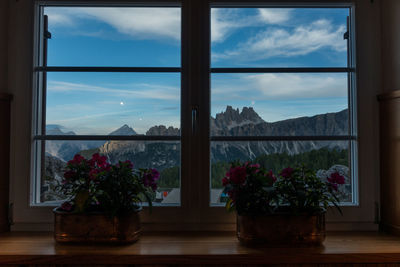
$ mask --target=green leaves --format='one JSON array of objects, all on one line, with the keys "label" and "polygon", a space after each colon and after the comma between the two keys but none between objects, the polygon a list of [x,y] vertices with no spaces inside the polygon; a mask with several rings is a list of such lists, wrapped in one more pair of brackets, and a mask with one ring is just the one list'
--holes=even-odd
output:
[{"label": "green leaves", "polygon": [[304,213],[315,214],[325,212],[331,203],[341,212],[339,205],[339,200],[336,193],[328,183],[323,181],[317,177],[315,171],[305,167],[304,165],[294,168],[289,167],[282,170],[279,176],[275,182],[270,182],[276,179],[272,172],[258,167],[256,172],[250,163],[246,163],[242,165],[238,162],[234,162],[229,173],[233,173],[234,169],[240,166],[247,168],[246,180],[242,183],[238,184],[232,181],[231,177],[224,177],[228,182],[225,189],[230,198],[226,205],[228,211],[236,210],[238,214],[255,215],[266,215],[278,211],[287,211],[293,214],[300,214]]}]

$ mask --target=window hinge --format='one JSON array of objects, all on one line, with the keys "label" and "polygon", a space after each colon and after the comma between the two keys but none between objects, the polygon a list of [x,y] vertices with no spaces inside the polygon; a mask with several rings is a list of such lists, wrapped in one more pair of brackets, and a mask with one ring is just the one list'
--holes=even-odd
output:
[{"label": "window hinge", "polygon": [[13,214],[14,216],[13,208],[14,210],[14,205],[11,201],[11,203],[9,203],[8,216],[8,221],[9,225],[13,225],[14,223]]},{"label": "window hinge", "polygon": [[47,39],[51,39],[51,33],[49,31],[45,31],[44,34],[44,38]]}]

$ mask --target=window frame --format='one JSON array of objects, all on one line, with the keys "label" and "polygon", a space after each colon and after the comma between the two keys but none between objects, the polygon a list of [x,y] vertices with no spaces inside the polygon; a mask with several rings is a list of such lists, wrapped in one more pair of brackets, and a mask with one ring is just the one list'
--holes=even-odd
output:
[{"label": "window frame", "polygon": [[[176,1],[148,1],[144,3],[140,1],[121,1],[117,3],[110,1],[59,1],[55,0],[45,1],[34,1],[29,10],[33,11],[31,15],[37,12],[37,3],[49,3],[57,5],[72,5],[79,4],[90,5],[97,4],[106,6],[134,4],[146,6],[152,5],[156,6],[180,3],[182,16],[181,77],[181,152],[182,163],[181,176],[181,207],[155,207],[150,217],[146,211],[142,212],[142,218],[146,229],[151,230],[233,230],[235,226],[235,215],[226,213],[221,207],[209,207],[209,182],[200,179],[205,174],[209,175],[210,162],[194,163],[196,159],[209,158],[210,152],[210,127],[209,123],[210,113],[210,16],[211,6],[222,5],[234,5],[240,7],[252,5],[259,6],[277,5],[274,1],[255,1],[247,2],[234,0],[230,1],[221,0],[205,1],[188,0]],[[29,186],[18,189],[15,183],[25,179],[30,182],[30,177],[17,178],[12,189],[13,196],[11,200],[15,202],[14,214],[18,217],[18,225],[14,225],[13,230],[36,229],[48,229],[52,224],[51,207],[39,205],[31,205],[29,197]],[[337,214],[328,213],[328,222],[339,223],[343,228],[343,222],[350,226],[357,222],[367,223],[364,226],[371,230],[371,204],[364,205],[361,198],[359,206],[343,207],[344,218]],[[321,5],[319,1],[292,1],[280,1],[278,5],[284,6],[317,6],[321,7],[346,5],[351,7],[354,15],[355,5],[354,1],[327,1]],[[191,107],[199,107],[198,132],[191,134]],[[36,61],[37,41],[37,31],[39,26],[32,17],[34,23],[33,38],[29,44],[33,48],[32,57]],[[34,85],[39,81],[32,75],[31,79]],[[356,102],[357,92],[353,91],[353,97],[352,101]],[[357,69],[351,81],[355,85]],[[34,149],[30,149],[31,153],[30,158],[34,158]],[[32,116],[30,122],[35,123],[36,116]],[[355,37],[355,29],[350,33]],[[356,63],[355,55],[351,56]],[[33,130],[30,139],[32,144]],[[30,99],[34,100],[38,96],[34,96]],[[195,53],[199,48],[201,53]],[[356,117],[355,111],[351,116]],[[352,152],[357,154],[357,150]],[[170,214],[174,214],[172,219]],[[356,229],[360,229],[357,225]]]}]

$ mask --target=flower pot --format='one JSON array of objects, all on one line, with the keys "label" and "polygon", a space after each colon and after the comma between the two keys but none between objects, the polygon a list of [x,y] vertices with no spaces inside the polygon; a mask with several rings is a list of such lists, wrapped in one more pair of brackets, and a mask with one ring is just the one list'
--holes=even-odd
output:
[{"label": "flower pot", "polygon": [[138,212],[129,214],[125,216],[109,217],[102,213],[91,213],[83,214],[60,211],[54,208],[55,220],[54,237],[57,242],[64,243],[70,242],[103,243],[117,243],[121,244],[134,242],[138,240],[141,233],[141,226]]},{"label": "flower pot", "polygon": [[316,215],[312,215],[272,214],[274,215],[262,216],[243,216],[237,215],[237,236],[240,242],[245,245],[250,245],[261,244],[269,246],[317,246],[322,245],[326,235],[325,228],[325,214]]}]

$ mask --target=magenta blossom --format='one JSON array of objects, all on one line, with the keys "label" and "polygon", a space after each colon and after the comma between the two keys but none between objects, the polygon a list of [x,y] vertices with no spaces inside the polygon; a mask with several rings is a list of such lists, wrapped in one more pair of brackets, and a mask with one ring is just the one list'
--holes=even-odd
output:
[{"label": "magenta blossom", "polygon": [[93,167],[97,166],[98,167],[104,169],[108,167],[110,165],[107,162],[107,157],[105,156],[100,156],[100,154],[98,153],[94,153],[96,154],[93,154],[91,159],[89,160],[89,164]]},{"label": "magenta blossom", "polygon": [[234,183],[239,185],[244,183],[246,180],[246,175],[247,175],[246,171],[246,167],[238,166],[237,167],[231,168],[227,174],[226,176]]},{"label": "magenta blossom", "polygon": [[338,190],[338,186],[339,184],[343,184],[345,183],[345,179],[344,176],[341,175],[337,172],[335,172],[331,174],[330,177],[327,178],[327,180],[330,186],[336,191]]},{"label": "magenta blossom", "polygon": [[294,171],[294,169],[290,167],[286,167],[288,168],[283,169],[280,174],[280,176],[282,176],[284,178],[290,178],[292,175]]},{"label": "magenta blossom", "polygon": [[157,189],[157,185],[156,182],[159,178],[160,174],[159,173],[156,169],[149,169],[149,170],[143,173],[143,175],[142,180],[144,185],[152,188],[153,192],[154,191]]},{"label": "magenta blossom", "polygon": [[77,165],[79,164],[83,161],[85,161],[85,158],[79,154],[76,154],[73,159],[67,162],[67,164],[73,165]]}]

